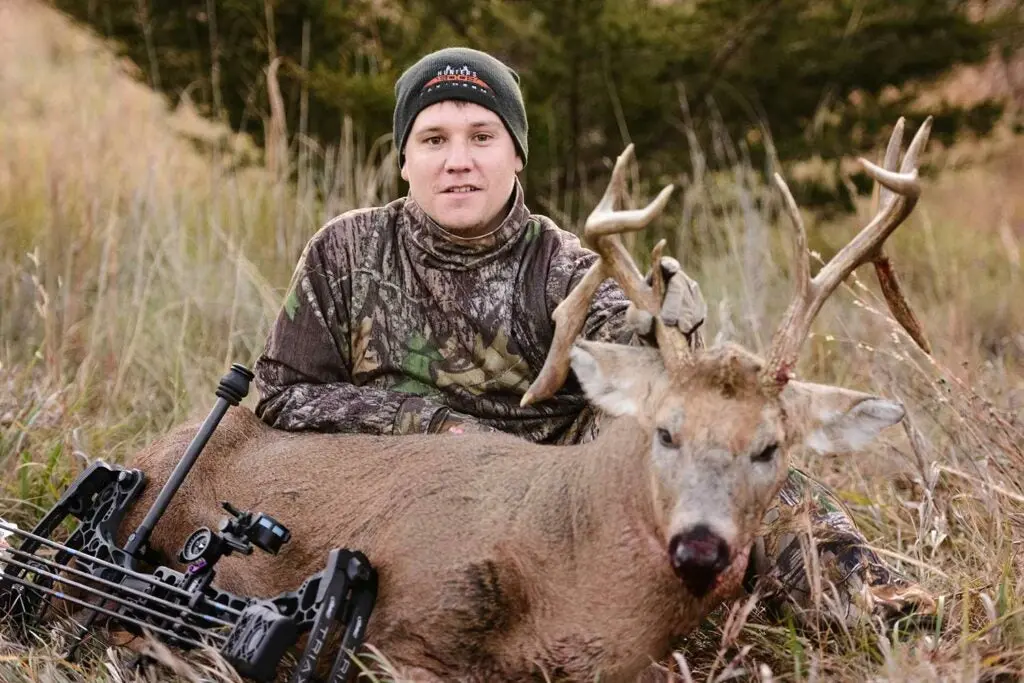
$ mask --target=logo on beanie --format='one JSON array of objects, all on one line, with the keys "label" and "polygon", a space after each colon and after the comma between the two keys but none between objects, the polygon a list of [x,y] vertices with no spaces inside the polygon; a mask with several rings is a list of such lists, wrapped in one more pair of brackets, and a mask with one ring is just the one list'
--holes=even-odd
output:
[{"label": "logo on beanie", "polygon": [[471,69],[466,64],[457,69],[448,64],[444,69],[439,70],[436,76],[426,83],[423,87],[423,92],[428,92],[433,89],[448,84],[482,90],[488,93],[493,93],[492,88]]}]

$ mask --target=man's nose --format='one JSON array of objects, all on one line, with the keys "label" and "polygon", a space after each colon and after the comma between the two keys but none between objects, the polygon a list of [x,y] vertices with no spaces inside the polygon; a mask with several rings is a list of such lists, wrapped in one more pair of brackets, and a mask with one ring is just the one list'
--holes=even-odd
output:
[{"label": "man's nose", "polygon": [[449,171],[458,171],[467,169],[472,166],[472,158],[469,146],[465,141],[453,141],[448,147],[448,154],[445,161],[445,168]]}]

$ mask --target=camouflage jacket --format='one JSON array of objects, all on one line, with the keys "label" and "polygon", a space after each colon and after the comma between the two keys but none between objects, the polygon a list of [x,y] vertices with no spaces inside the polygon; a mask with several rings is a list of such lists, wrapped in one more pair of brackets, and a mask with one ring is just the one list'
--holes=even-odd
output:
[{"label": "camouflage jacket", "polygon": [[[451,411],[468,416],[485,425],[541,443],[575,443],[593,436],[594,417],[572,375],[555,397],[524,408],[518,403],[542,367],[553,336],[552,312],[597,258],[575,235],[556,226],[549,218],[529,213],[518,182],[509,215],[496,230],[481,238],[465,239],[445,232],[410,198],[400,198],[382,207],[349,211],[326,224],[307,244],[293,276],[285,302],[254,369],[260,397],[256,412],[265,422],[280,429],[397,434],[428,432]],[[634,340],[625,318],[628,301],[614,282],[606,280],[591,303],[583,333],[586,338],[627,343]]]}]

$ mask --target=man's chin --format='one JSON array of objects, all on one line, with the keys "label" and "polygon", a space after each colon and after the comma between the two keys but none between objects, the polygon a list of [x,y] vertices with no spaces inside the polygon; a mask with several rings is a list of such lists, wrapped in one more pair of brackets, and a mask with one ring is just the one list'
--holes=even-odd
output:
[{"label": "man's chin", "polygon": [[486,223],[481,220],[477,217],[465,214],[461,212],[455,212],[451,213],[443,213],[434,220],[448,232],[461,237],[473,237],[489,232],[486,228]]}]

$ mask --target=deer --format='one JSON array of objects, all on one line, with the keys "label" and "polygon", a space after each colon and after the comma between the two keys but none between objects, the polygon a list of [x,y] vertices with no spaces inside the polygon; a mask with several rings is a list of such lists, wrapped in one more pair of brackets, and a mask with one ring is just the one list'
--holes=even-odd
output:
[{"label": "deer", "polygon": [[[881,190],[878,214],[812,278],[803,219],[781,174],[774,174],[793,231],[795,292],[764,358],[731,341],[691,344],[682,332],[658,318],[664,283],[656,271],[646,280],[620,240],[623,233],[642,230],[666,206],[671,184],[643,209],[620,209],[632,144],[618,156],[604,195],[586,221],[583,235],[600,257],[554,312],[555,334],[544,366],[522,401],[524,405],[553,395],[572,371],[603,421],[596,439],[572,446],[534,444],[509,434],[379,436],[278,431],[243,406],[230,408],[149,540],[176,567],[175,553],[192,529],[217,525],[222,499],[272,515],[290,526],[293,540],[278,554],[223,559],[216,584],[235,593],[266,598],[297,587],[299,579],[318,570],[331,547],[361,549],[378,571],[380,591],[366,637],[402,676],[427,681],[533,680],[542,675],[573,680],[631,681],[670,653],[715,607],[742,594],[743,578],[762,517],[784,482],[791,452],[800,447],[840,454],[861,449],[906,414],[900,402],[854,390],[796,379],[798,353],[822,304],[858,266],[874,262],[893,316],[915,338],[927,343],[882,249],[887,238],[911,214],[921,192],[916,159],[928,139],[931,118],[922,123],[897,170],[904,125],[900,118],[882,166],[858,159]],[[591,296],[611,276],[637,307],[653,316],[657,346],[615,344],[578,339]],[[134,529],[199,426],[187,422],[140,450],[131,461],[151,482],[121,529]],[[660,240],[651,255],[655,264],[666,241]]]}]

